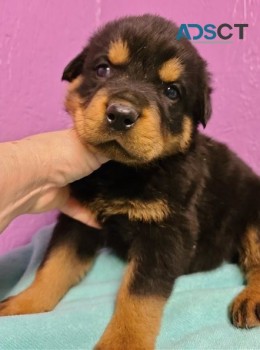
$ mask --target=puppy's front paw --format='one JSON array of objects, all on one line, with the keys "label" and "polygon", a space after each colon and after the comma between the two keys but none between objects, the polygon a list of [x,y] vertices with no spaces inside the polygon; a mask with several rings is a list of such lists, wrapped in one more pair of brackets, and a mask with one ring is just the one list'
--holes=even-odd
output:
[{"label": "puppy's front paw", "polygon": [[260,326],[260,291],[255,291],[257,290],[247,287],[235,298],[231,307],[231,320],[234,326],[241,328],[250,328]]},{"label": "puppy's front paw", "polygon": [[10,297],[4,300],[0,304],[0,316],[5,316],[18,315],[38,313],[49,311],[53,309],[53,307],[47,299],[41,300],[41,295],[36,295],[30,291],[25,291],[17,295]]},{"label": "puppy's front paw", "polygon": [[0,316],[5,316],[18,315],[32,313],[30,309],[31,309],[30,302],[29,300],[26,300],[17,296],[13,296],[15,297],[10,297],[4,300],[0,303]]}]

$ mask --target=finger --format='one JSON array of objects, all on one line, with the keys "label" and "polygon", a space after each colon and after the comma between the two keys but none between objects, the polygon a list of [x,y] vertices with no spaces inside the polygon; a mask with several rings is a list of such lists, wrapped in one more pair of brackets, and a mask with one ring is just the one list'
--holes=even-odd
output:
[{"label": "finger", "polygon": [[74,219],[79,221],[89,226],[100,229],[101,227],[97,221],[95,215],[87,208],[83,206],[78,201],[71,197],[66,201],[64,205],[59,208],[63,213],[73,218]]}]

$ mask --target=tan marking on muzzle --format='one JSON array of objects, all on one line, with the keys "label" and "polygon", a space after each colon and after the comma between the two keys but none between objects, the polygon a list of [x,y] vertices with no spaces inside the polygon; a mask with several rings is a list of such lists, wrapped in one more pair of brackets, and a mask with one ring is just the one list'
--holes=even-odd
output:
[{"label": "tan marking on muzzle", "polygon": [[145,162],[151,161],[159,156],[163,150],[163,139],[161,131],[161,119],[158,111],[155,106],[151,106],[143,109],[141,114],[133,128],[129,130],[128,136],[128,140],[131,141],[131,145],[130,145],[132,153],[136,154],[137,157],[141,159]]},{"label": "tan marking on muzzle", "polygon": [[104,118],[108,99],[107,91],[105,89],[101,89],[96,93],[87,106],[84,105],[84,101],[79,95],[76,90],[80,83],[80,81],[77,82],[79,83],[73,82],[69,88],[67,96],[65,102],[66,109],[72,116],[74,121],[74,125],[76,130],[81,138],[86,141],[95,144],[105,141],[105,136],[101,134],[100,128],[104,122]]},{"label": "tan marking on muzzle", "polygon": [[191,118],[187,116],[184,116],[182,126],[182,131],[180,134],[174,135],[168,133],[165,138],[164,141],[164,149],[163,154],[166,155],[171,155],[179,152],[183,153],[186,152],[190,145],[192,137],[193,128],[193,124]]}]

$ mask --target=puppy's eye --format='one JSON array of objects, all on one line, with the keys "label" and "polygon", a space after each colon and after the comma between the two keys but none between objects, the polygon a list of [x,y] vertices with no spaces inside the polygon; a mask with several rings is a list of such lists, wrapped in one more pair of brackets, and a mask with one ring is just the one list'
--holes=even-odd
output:
[{"label": "puppy's eye", "polygon": [[110,68],[108,64],[101,64],[96,67],[96,74],[97,76],[102,78],[106,78],[110,76],[110,72],[111,72]]},{"label": "puppy's eye", "polygon": [[180,93],[178,88],[175,84],[171,84],[167,86],[166,87],[164,92],[167,97],[172,100],[176,100],[180,98]]}]

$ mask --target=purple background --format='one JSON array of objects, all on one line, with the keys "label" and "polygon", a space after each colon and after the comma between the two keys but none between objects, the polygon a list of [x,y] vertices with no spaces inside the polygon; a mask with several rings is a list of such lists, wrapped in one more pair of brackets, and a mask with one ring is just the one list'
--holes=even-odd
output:
[{"label": "purple background", "polygon": [[[0,0],[0,142],[21,138],[27,135],[67,127],[71,123],[63,108],[64,93],[66,84],[60,81],[63,68],[73,56],[77,54],[95,28],[107,21],[123,15],[148,13],[154,13],[162,15],[173,20],[178,24],[185,23],[198,23],[204,25],[208,23],[220,24],[226,22],[231,24],[238,23],[250,23],[244,40],[233,39],[232,43],[220,44],[196,44],[198,49],[208,62],[214,78],[213,117],[205,132],[227,143],[259,173],[260,169],[260,151],[259,136],[260,132],[259,109],[260,56],[259,1],[235,0],[208,1],[204,0],[150,0],[146,2],[138,0],[73,0],[54,1],[50,0]],[[0,237],[0,254],[28,241],[37,229],[53,221],[55,217],[53,213],[38,215],[25,215],[15,220]]]}]

